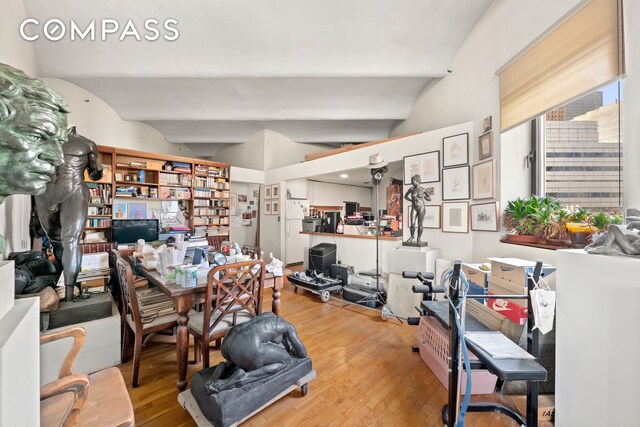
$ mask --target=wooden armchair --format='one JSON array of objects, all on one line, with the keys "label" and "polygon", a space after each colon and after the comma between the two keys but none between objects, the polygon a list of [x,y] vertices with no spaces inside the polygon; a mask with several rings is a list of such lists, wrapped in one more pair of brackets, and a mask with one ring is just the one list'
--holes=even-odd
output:
[{"label": "wooden armchair", "polygon": [[133,408],[121,372],[116,368],[109,368],[90,375],[73,373],[73,365],[85,341],[86,331],[81,327],[73,327],[61,331],[57,331],[41,335],[40,341],[41,345],[65,338],[73,338],[74,342],[70,351],[63,363],[57,380],[45,385],[41,389],[41,426],[94,426],[98,425],[113,426],[135,426]]},{"label": "wooden armchair", "polygon": [[209,273],[204,306],[204,310],[190,316],[188,325],[190,334],[194,335],[196,358],[198,358],[198,350],[202,351],[204,369],[209,367],[209,346],[212,341],[216,341],[218,345],[229,329],[237,324],[245,322],[258,315],[262,312],[262,305],[265,264],[258,260],[224,265],[213,268]]}]

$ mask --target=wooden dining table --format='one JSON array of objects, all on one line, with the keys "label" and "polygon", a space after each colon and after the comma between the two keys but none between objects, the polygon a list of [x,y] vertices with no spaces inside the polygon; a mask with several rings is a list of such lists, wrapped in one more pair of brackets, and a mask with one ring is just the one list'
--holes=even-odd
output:
[{"label": "wooden dining table", "polygon": [[[186,378],[188,361],[189,339],[188,328],[189,312],[194,304],[204,302],[205,293],[207,287],[206,283],[191,287],[183,287],[163,278],[157,270],[149,270],[139,265],[135,265],[135,259],[130,255],[128,259],[135,273],[143,276],[152,284],[174,300],[178,316],[177,321],[176,355],[178,376],[177,387],[180,391],[184,391],[187,386]],[[264,288],[273,288],[272,310],[276,315],[280,315],[281,302],[280,298],[285,276],[291,274],[290,270],[284,269],[284,276],[275,276],[273,273],[265,272]]]}]

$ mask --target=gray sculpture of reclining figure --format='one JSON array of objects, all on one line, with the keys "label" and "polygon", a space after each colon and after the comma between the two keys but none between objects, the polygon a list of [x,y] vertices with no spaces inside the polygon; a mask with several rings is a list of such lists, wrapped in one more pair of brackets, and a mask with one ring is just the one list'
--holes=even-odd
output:
[{"label": "gray sculpture of reclining figure", "polygon": [[607,230],[606,234],[598,239],[590,245],[585,247],[585,251],[591,254],[618,255],[640,256],[640,232],[636,234],[628,231],[640,230],[640,221],[629,222],[626,231],[615,225],[611,225]]},{"label": "gray sculpture of reclining figure", "polygon": [[[235,326],[228,332],[223,341],[221,351],[227,362],[220,363],[215,369],[210,381],[207,381],[204,388],[208,394],[239,387],[271,376],[291,365],[294,359],[302,359],[307,357],[306,349],[298,337],[295,328],[287,321],[271,312],[260,314],[249,322]],[[232,372],[225,378],[221,378],[225,372]]]}]

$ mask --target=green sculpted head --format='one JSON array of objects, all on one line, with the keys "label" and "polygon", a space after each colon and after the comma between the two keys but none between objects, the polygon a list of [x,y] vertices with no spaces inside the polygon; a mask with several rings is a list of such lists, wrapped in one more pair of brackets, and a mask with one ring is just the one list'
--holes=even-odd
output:
[{"label": "green sculpted head", "polygon": [[[0,64],[0,204],[5,197],[14,194],[42,194],[58,166],[63,163],[62,145],[67,139],[67,116],[69,109],[64,98],[47,88],[41,80],[30,78],[21,71],[5,64]],[[4,249],[3,240],[0,236],[0,250]]]}]

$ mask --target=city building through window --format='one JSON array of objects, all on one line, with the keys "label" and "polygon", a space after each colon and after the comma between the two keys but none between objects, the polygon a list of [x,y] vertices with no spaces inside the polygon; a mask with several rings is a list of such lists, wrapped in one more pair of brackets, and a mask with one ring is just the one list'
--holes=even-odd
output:
[{"label": "city building through window", "polygon": [[587,208],[595,212],[621,210],[623,205],[622,182],[622,162],[623,144],[621,116],[622,101],[621,96],[622,80],[619,80],[551,111],[540,117],[541,122],[538,152],[540,184],[543,194],[560,200],[572,208],[578,207]]}]

